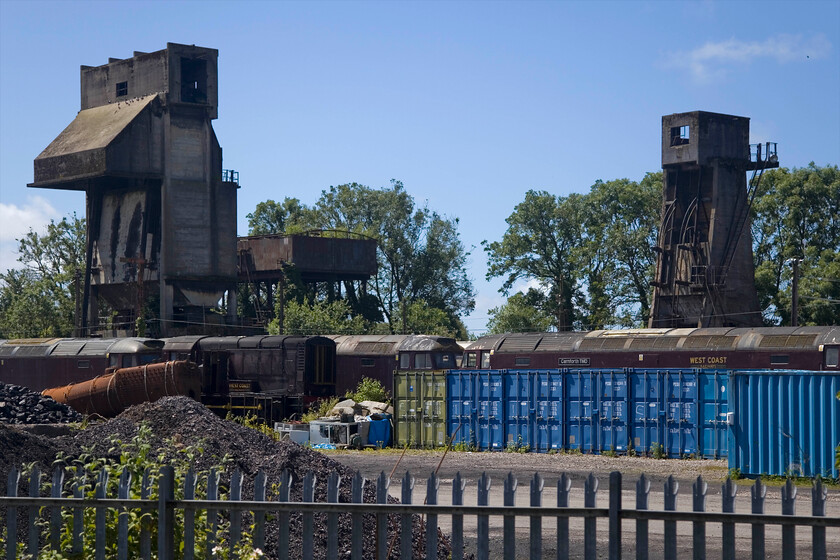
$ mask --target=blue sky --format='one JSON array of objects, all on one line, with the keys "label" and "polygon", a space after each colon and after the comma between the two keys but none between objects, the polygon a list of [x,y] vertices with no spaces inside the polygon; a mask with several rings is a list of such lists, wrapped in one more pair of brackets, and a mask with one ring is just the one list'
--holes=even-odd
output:
[{"label": "blue sky", "polygon": [[476,310],[466,322],[471,331],[483,331],[488,309],[503,302],[499,280],[485,281],[486,261],[479,242],[500,239],[512,209],[532,187],[558,194],[587,191],[597,179],[640,178],[660,168],[660,116],[677,112],[704,110],[751,117],[751,142],[777,141],[782,166],[840,164],[840,2],[335,2],[49,2],[0,0],[0,270],[15,266],[14,238],[74,211],[84,215],[84,194],[31,189],[34,158],[72,121],[79,108],[79,65],[104,65],[110,58],[163,49],[169,41],[219,49],[219,118],[213,124],[224,151],[224,167],[240,171],[239,233],[247,233],[246,215],[261,201],[291,196],[311,205],[326,187],[354,181],[378,188],[398,178],[420,203],[459,220],[463,242],[471,251],[470,272],[478,292]]}]

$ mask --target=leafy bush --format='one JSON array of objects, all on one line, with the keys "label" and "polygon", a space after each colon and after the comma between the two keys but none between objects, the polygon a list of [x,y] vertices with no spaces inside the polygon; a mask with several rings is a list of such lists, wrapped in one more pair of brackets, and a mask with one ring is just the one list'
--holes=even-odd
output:
[{"label": "leafy bush", "polygon": [[363,377],[354,392],[347,392],[346,397],[352,399],[356,402],[370,401],[381,402],[390,402],[390,396],[380,381],[373,378]]},{"label": "leafy bush", "polygon": [[304,414],[301,419],[304,422],[309,422],[319,419],[317,418],[328,416],[331,410],[338,404],[339,400],[336,396],[332,398],[320,399],[310,407],[309,411]]}]

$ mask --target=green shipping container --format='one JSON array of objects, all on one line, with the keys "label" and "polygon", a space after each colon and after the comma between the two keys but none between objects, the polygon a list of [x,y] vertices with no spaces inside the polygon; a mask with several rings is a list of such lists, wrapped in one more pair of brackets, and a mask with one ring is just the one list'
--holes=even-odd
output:
[{"label": "green shipping container", "polygon": [[394,376],[395,430],[395,445],[401,447],[405,446],[427,448],[441,447],[447,445],[446,426],[446,372],[426,370],[424,371],[395,371]]}]

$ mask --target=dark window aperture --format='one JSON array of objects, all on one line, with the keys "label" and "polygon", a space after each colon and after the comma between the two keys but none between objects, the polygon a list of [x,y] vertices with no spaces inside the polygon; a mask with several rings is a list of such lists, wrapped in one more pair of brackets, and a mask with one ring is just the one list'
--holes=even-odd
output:
[{"label": "dark window aperture", "polygon": [[400,366],[399,364],[400,369],[402,369],[406,370],[410,368],[410,354],[406,353],[401,353],[400,356]]},{"label": "dark window aperture", "polygon": [[529,366],[530,364],[530,357],[516,357],[515,360],[515,365],[518,366]]},{"label": "dark window aperture", "polygon": [[374,367],[375,365],[375,360],[372,358],[361,358],[361,366],[364,367]]},{"label": "dark window aperture", "polygon": [[181,57],[181,101],[188,103],[207,103],[207,76],[206,61],[198,59],[191,59]]},{"label": "dark window aperture", "polygon": [[476,358],[476,353],[474,352],[470,352],[466,354],[466,367],[469,368],[475,368],[477,363]]},{"label": "dark window aperture", "polygon": [[90,364],[89,360],[78,360],[77,363],[77,367],[80,369],[88,369],[90,368]]},{"label": "dark window aperture", "polygon": [[414,365],[415,369],[432,369],[433,367],[431,354],[425,353],[415,353]]},{"label": "dark window aperture", "polygon": [[771,365],[784,365],[789,364],[789,355],[770,355],[770,361]]},{"label": "dark window aperture", "polygon": [[689,126],[687,125],[685,126],[671,127],[671,147],[684,145],[689,143],[690,139],[690,135]]},{"label": "dark window aperture", "polygon": [[126,96],[128,93],[128,88],[127,81],[126,81],[116,83],[116,96],[119,97]]},{"label": "dark window aperture", "polygon": [[840,361],[840,348],[827,348],[825,351],[825,361],[826,367],[837,368]]}]

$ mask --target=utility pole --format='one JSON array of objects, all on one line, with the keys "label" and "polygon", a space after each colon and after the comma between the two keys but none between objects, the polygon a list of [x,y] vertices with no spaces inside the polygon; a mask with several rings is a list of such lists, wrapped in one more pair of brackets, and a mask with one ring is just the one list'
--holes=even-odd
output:
[{"label": "utility pole", "polygon": [[787,262],[792,262],[793,266],[792,293],[791,326],[796,327],[798,326],[798,321],[799,277],[799,264],[802,259],[796,258],[792,258]]}]

